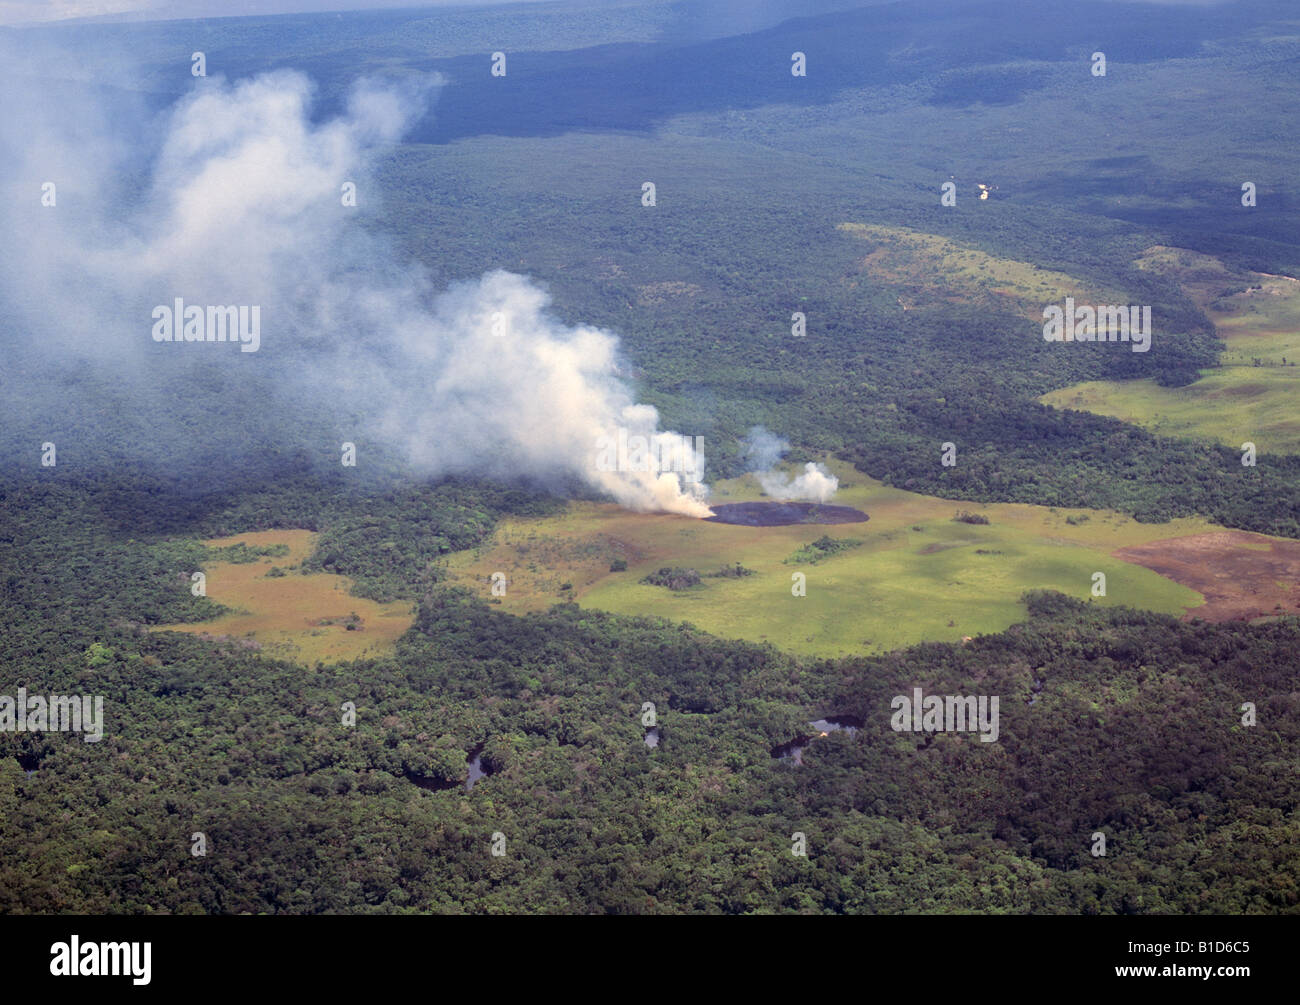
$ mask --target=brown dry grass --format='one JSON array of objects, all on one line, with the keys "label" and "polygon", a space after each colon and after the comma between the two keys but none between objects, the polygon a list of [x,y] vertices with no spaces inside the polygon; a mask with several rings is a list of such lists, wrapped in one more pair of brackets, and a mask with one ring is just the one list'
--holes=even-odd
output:
[{"label": "brown dry grass", "polygon": [[[219,562],[207,567],[207,597],[235,612],[208,622],[162,626],[155,629],[181,632],[218,639],[253,640],[265,652],[309,666],[317,662],[334,663],[387,653],[414,620],[414,607],[405,602],[383,604],[350,595],[351,582],[346,577],[323,573],[304,575],[296,569],[314,549],[316,534],[305,530],[273,530],[204,541],[208,547],[222,547],[242,542],[250,546],[289,545],[290,555],[243,564]],[[360,618],[359,630],[348,631],[342,621],[354,613]],[[282,577],[267,577],[273,566],[292,570]]]}]

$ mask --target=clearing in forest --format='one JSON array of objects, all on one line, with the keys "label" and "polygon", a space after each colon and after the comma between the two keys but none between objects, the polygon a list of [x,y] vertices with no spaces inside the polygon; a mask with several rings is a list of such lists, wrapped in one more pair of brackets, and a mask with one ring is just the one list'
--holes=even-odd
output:
[{"label": "clearing in forest", "polygon": [[[1199,593],[1137,564],[1111,556],[1114,551],[1167,538],[1220,530],[1204,520],[1183,519],[1160,525],[1142,524],[1122,514],[1097,510],[1068,510],[1018,504],[978,504],[918,495],[867,479],[849,465],[827,462],[842,482],[833,503],[858,508],[870,515],[868,522],[831,525],[742,526],[661,514],[635,514],[612,504],[573,503],[555,517],[504,519],[484,545],[449,557],[451,579],[507,611],[525,614],[569,599],[592,609],[690,622],[718,636],[770,643],[788,651],[817,657],[892,649],[925,640],[959,641],[962,637],[1000,631],[1027,616],[1020,597],[1028,590],[1045,587],[1091,601],[1094,572],[1106,573],[1107,595],[1092,602],[1127,605],[1178,615],[1203,603]],[[748,477],[715,484],[711,501],[719,503],[761,500],[760,488]],[[861,542],[808,563],[790,560],[824,537]],[[506,574],[506,596],[491,596],[492,573]],[[806,575],[806,597],[792,596],[793,573]],[[953,520],[961,509],[989,519],[987,525]],[[658,575],[663,570],[694,570],[700,577]],[[689,584],[679,590],[656,584],[655,579]]]},{"label": "clearing in forest", "polygon": [[[942,236],[904,228],[844,222],[837,229],[866,243],[872,249],[860,263],[862,273],[876,282],[884,282],[894,290],[900,307],[905,311],[946,306],[955,303],[1010,309],[1041,326],[1043,307],[1072,295],[1082,303],[1128,302],[1117,294],[1099,287],[1092,287],[1065,273],[1045,269],[1028,262],[994,256],[978,248]],[[850,277],[850,288],[860,281]]]},{"label": "clearing in forest", "polygon": [[1186,616],[1217,622],[1252,619],[1270,615],[1296,614],[1300,609],[1300,541],[1276,539],[1239,531],[1224,531],[1162,540],[1116,550],[1113,556],[1145,566],[1204,595],[1206,603],[1189,611]]},{"label": "clearing in forest", "polygon": [[[265,653],[310,666],[376,656],[392,650],[393,644],[414,622],[414,610],[410,602],[380,603],[350,595],[351,580],[331,573],[301,573],[301,563],[312,553],[317,535],[307,530],[272,530],[203,541],[208,548],[227,548],[242,543],[253,549],[288,547],[287,554],[244,562],[217,561],[205,567],[207,597],[233,611],[211,621],[158,626],[155,631],[175,631],[224,640],[253,643]],[[272,575],[274,568],[284,573]]]},{"label": "clearing in forest", "polygon": [[1244,442],[1253,442],[1259,452],[1300,453],[1300,344],[1300,280],[1230,268],[1211,256],[1187,250],[1153,246],[1136,263],[1139,267],[1175,277],[1196,305],[1208,315],[1226,346],[1217,368],[1202,371],[1200,380],[1180,388],[1161,387],[1153,380],[1089,381],[1048,393],[1039,400],[1057,408],[1096,413],[1140,425],[1160,435],[1214,441],[1239,449]]}]

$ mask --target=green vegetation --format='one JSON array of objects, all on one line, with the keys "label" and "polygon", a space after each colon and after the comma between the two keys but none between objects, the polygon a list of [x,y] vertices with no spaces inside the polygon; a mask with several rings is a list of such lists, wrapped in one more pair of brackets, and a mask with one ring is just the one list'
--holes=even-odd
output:
[{"label": "green vegetation", "polygon": [[862,541],[854,539],[837,539],[824,534],[822,537],[800,548],[785,560],[785,564],[816,564],[820,561],[860,545]]},{"label": "green vegetation", "polygon": [[[72,616],[44,626],[6,603],[0,614],[14,653],[38,644],[48,691],[106,693],[109,729],[101,745],[58,734],[0,736],[0,911],[221,913],[543,911],[614,913],[947,911],[1109,913],[1293,912],[1300,909],[1294,813],[1300,790],[1291,755],[1300,739],[1289,705],[1300,625],[1189,625],[1125,609],[1097,609],[1049,593],[1028,598],[1031,620],[1024,628],[961,646],[930,644],[878,658],[802,664],[771,649],[726,643],[659,620],[614,618],[565,605],[521,619],[441,590],[423,602],[416,626],[391,658],[315,670],[181,636],[99,627],[114,655],[86,682],[82,654],[93,627]],[[919,685],[934,693],[1001,695],[1000,742],[986,745],[969,736],[894,734],[889,727],[891,697]],[[814,709],[856,715],[866,724],[853,738],[837,735],[808,749],[801,769],[775,763],[770,749],[801,733]],[[463,780],[465,752],[486,741],[496,772],[473,790],[427,791],[410,779]],[[655,701],[665,737],[653,754],[641,743],[640,702]],[[1257,703],[1263,727],[1242,728],[1236,710],[1245,694]],[[192,831],[205,832],[213,851],[201,861],[188,853]],[[483,851],[493,832],[505,834],[510,854],[497,860]],[[809,860],[791,860],[789,834],[808,834]],[[1106,859],[1088,853],[1097,829],[1110,839]],[[355,701],[357,726],[340,726],[338,707]],[[125,600],[143,604],[145,591],[124,583]]]},{"label": "green vegetation", "polygon": [[231,546],[208,548],[207,562],[225,562],[235,564],[250,564],[266,557],[287,557],[290,552],[288,544],[277,544],[261,546],[251,546],[244,542],[238,542]]},{"label": "green vegetation", "polygon": [[344,512],[324,528],[314,554],[303,564],[304,571],[323,571],[348,576],[356,581],[355,595],[382,602],[416,598],[441,578],[439,560],[454,550],[464,549],[481,540],[492,526],[495,508],[514,507],[541,514],[555,510],[556,502],[544,498],[534,499],[512,489],[472,493],[449,483],[433,489],[408,488],[366,501],[364,512]]},{"label": "green vegetation", "polygon": [[[903,311],[934,309],[948,310],[954,297],[1000,311],[1010,308],[1031,320],[1040,321],[1043,304],[1063,301],[1066,296],[1079,296],[1086,288],[1078,278],[1022,261],[998,257],[975,247],[938,235],[903,228],[844,223],[838,229],[863,241],[869,250],[861,265],[862,274],[875,282],[884,281],[897,291],[899,306]],[[1107,292],[1096,288],[1086,294],[1100,302],[1109,302]]]},{"label": "green vegetation", "polygon": [[[1176,615],[1198,608],[1203,596],[1150,570],[1112,556],[1115,549],[1222,529],[1203,521],[1185,520],[1163,525],[1142,524],[1115,512],[1093,511],[1090,521],[1079,520],[1083,512],[1019,505],[989,504],[989,524],[954,522],[951,502],[867,482],[845,465],[830,462],[842,485],[836,501],[871,513],[870,523],[826,526],[820,544],[856,541],[856,546],[806,552],[807,596],[791,596],[792,555],[809,546],[807,525],[754,528],[624,511],[616,507],[574,503],[563,513],[544,517],[505,517],[482,546],[448,556],[445,580],[486,598],[490,573],[507,569],[511,585],[500,606],[515,613],[542,611],[556,601],[555,583],[572,581],[575,599],[583,608],[685,621],[721,637],[768,643],[804,656],[844,656],[863,651],[882,651],[931,639],[949,640],[1001,631],[1026,617],[1021,597],[1026,589],[1050,589],[1082,598],[1090,597],[1094,572],[1106,573],[1109,595],[1092,600],[1099,605],[1127,604]],[[709,570],[738,564],[756,574],[738,578],[701,576],[701,584],[675,591],[641,581],[664,570]],[[748,478],[717,484],[718,502],[758,499],[758,485]],[[628,555],[628,575],[609,574],[610,555]]]},{"label": "green vegetation", "polygon": [[1091,412],[1135,424],[1161,436],[1218,443],[1239,450],[1244,442],[1254,443],[1258,453],[1300,454],[1300,418],[1293,406],[1300,396],[1300,311],[1300,281],[1232,269],[1210,257],[1179,249],[1155,248],[1138,260],[1139,267],[1176,279],[1213,322],[1225,345],[1216,366],[1202,370],[1198,379],[1181,387],[1165,387],[1152,380],[1088,381],[1048,393],[1040,400],[1057,408]]},{"label": "green vegetation", "polygon": [[[1284,195],[1300,169],[1292,132],[1297,35],[1284,5],[1219,10],[1142,4],[974,4],[957,19],[908,3],[826,14],[820,0],[796,22],[723,39],[691,10],[648,2],[588,10],[420,11],[204,22],[203,49],[233,80],[277,64],[309,66],[326,116],[365,73],[444,72],[438,106],[368,180],[364,224],[427,270],[429,291],[498,267],[525,272],[550,290],[556,317],[618,332],[637,400],[659,408],[666,427],[705,437],[717,499],[758,498],[738,446],[751,425],[765,424],[841,478],[838,502],[871,512],[870,525],[750,528],[617,510],[555,472],[547,490],[459,479],[420,481],[380,444],[363,444],[366,467],[340,474],[335,445],[356,433],[336,401],[271,414],[253,381],[190,365],[147,375],[154,407],[78,416],[68,397],[123,401],[112,374],[68,371],[52,395],[27,394],[21,357],[0,374],[0,693],[102,694],[107,722],[100,744],[61,734],[0,733],[0,913],[1005,913],[1300,914],[1299,621],[1213,624],[1179,620],[1201,596],[1112,552],[1229,526],[1300,539],[1300,434],[1295,409],[1300,329],[1286,276],[1300,274],[1300,204]],[[347,659],[305,657],[219,627],[244,614],[189,591],[193,571],[220,568],[283,606],[255,615],[305,631],[373,638],[381,624],[364,602],[395,604],[407,620],[385,651]],[[1039,311],[1062,296],[1151,305],[1159,326],[1151,353],[1088,353],[1043,343]],[[129,86],[145,102],[177,95],[194,24],[76,26],[86,58],[124,42],[146,65]],[[1000,741],[891,731],[891,699],[913,690],[1001,697]],[[857,716],[863,728],[817,739],[797,768],[770,755],[828,714]],[[273,543],[210,551],[202,542],[260,532],[315,542],[296,568]],[[307,579],[332,601],[313,625],[287,602]],[[1116,70],[1104,82],[1087,78],[1090,48],[1106,49]],[[783,55],[796,48],[815,54],[808,79],[791,79]],[[1248,168],[1261,184],[1259,210],[1244,211],[1237,187]],[[482,54],[510,50],[510,77],[490,79]],[[58,440],[59,467],[36,469],[32,445]],[[642,703],[656,705],[662,740],[645,747]],[[464,791],[468,751],[495,772]],[[805,555],[806,596],[791,593],[791,555]],[[653,211],[637,204],[642,179],[660,186]],[[794,830],[808,835],[808,859],[789,855]],[[208,835],[209,857],[188,854],[193,831]],[[1258,466],[1240,465],[1242,441],[1259,444]],[[792,311],[807,312],[807,337],[791,337]],[[960,201],[940,207],[940,184],[952,178]],[[503,598],[487,589],[498,569],[511,579]],[[1107,857],[1089,854],[1094,831],[1108,835]],[[951,520],[955,503],[984,519]],[[485,853],[499,831],[509,854]]]},{"label": "green vegetation", "polygon": [[1224,371],[1210,371],[1194,384],[1177,389],[1162,388],[1150,381],[1086,382],[1044,397],[1044,401],[1055,406],[1109,416],[1145,427],[1163,436],[1210,441],[1237,449],[1246,441],[1255,443],[1258,452],[1300,453],[1300,420],[1286,405],[1300,399],[1300,372],[1257,370],[1246,366]]},{"label": "green vegetation", "polygon": [[701,575],[694,569],[686,569],[678,567],[664,567],[640,579],[641,583],[650,585],[659,586],[675,591],[687,590],[701,585]]},{"label": "green vegetation", "polygon": [[739,562],[732,566],[724,566],[714,572],[705,574],[708,578],[726,578],[735,579],[742,578],[754,575],[754,570],[743,567]]}]

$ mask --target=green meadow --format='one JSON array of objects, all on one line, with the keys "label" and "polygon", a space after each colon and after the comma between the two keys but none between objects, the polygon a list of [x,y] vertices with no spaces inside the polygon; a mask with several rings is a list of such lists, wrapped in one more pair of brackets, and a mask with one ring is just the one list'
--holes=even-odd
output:
[{"label": "green meadow", "polygon": [[1137,262],[1141,267],[1177,276],[1193,301],[1209,316],[1225,346],[1217,368],[1203,371],[1199,380],[1180,388],[1162,387],[1152,380],[1084,382],[1043,395],[1039,400],[1054,407],[1101,414],[1143,426],[1159,435],[1214,441],[1238,448],[1251,441],[1259,452],[1300,453],[1300,421],[1293,407],[1300,390],[1300,284],[1292,279],[1229,269],[1210,257],[1181,249],[1155,248]]},{"label": "green meadow", "polygon": [[[867,523],[752,528],[659,514],[635,514],[607,505],[573,504],[559,517],[507,520],[484,547],[452,557],[452,578],[486,595],[492,571],[505,571],[509,588],[499,604],[516,612],[540,609],[567,598],[601,611],[686,621],[719,636],[771,643],[786,651],[813,656],[836,656],[865,651],[885,651],[926,640],[953,641],[1002,630],[1025,617],[1022,594],[1042,587],[1089,600],[1095,571],[1106,575],[1107,595],[1094,603],[1127,605],[1179,615],[1204,601],[1197,593],[1148,570],[1110,557],[1114,548],[1215,529],[1203,520],[1181,520],[1162,525],[1140,524],[1121,514],[1092,510],[1060,510],[1017,504],[982,505],[925,497],[870,481],[848,466],[829,465],[842,478],[835,504],[858,507],[871,516]],[[665,565],[696,569],[704,578],[699,585],[676,591],[640,581]],[[862,543],[807,565],[787,562],[800,549],[825,535]],[[749,476],[714,485],[713,502],[746,501],[763,498]],[[710,578],[707,574],[739,563],[755,574],[739,578]],[[988,517],[987,526],[957,522],[952,518],[961,508]],[[806,596],[792,595],[794,573],[806,575]],[[628,563],[626,571],[610,572],[611,562],[620,558]]]},{"label": "green meadow", "polygon": [[1055,407],[1110,416],[1145,427],[1158,435],[1210,440],[1238,448],[1245,442],[1253,442],[1258,452],[1300,453],[1300,421],[1294,412],[1279,406],[1282,401],[1295,402],[1300,395],[1300,369],[1269,369],[1250,367],[1227,367],[1207,372],[1199,381],[1181,388],[1164,388],[1151,380],[1086,382],[1043,396],[1042,401]]},{"label": "green meadow", "polygon": [[1107,293],[1065,273],[1042,268],[1032,263],[989,254],[980,248],[939,235],[903,227],[856,223],[840,223],[837,229],[860,240],[871,250],[859,264],[864,273],[877,280],[884,280],[902,291],[898,300],[905,310],[953,301],[967,302],[981,298],[1013,307],[1032,321],[1041,321],[1042,305],[1085,290],[1088,297],[1106,298]]}]

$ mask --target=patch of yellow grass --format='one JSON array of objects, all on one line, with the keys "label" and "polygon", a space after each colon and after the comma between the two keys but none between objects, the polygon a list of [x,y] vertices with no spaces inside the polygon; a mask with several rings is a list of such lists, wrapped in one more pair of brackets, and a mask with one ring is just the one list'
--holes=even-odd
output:
[{"label": "patch of yellow grass", "polygon": [[[308,666],[378,656],[391,651],[395,641],[413,624],[415,609],[409,602],[379,603],[350,595],[351,581],[342,576],[325,573],[303,575],[296,569],[313,551],[317,535],[307,530],[277,530],[248,533],[202,542],[214,549],[242,542],[253,548],[284,544],[291,550],[287,556],[261,559],[245,564],[218,562],[205,569],[207,597],[234,612],[208,622],[157,626],[156,631],[176,631],[217,638],[252,639],[267,653]],[[354,613],[360,618],[360,630],[348,631],[341,621]],[[273,565],[290,571],[282,577],[267,576]]]}]

